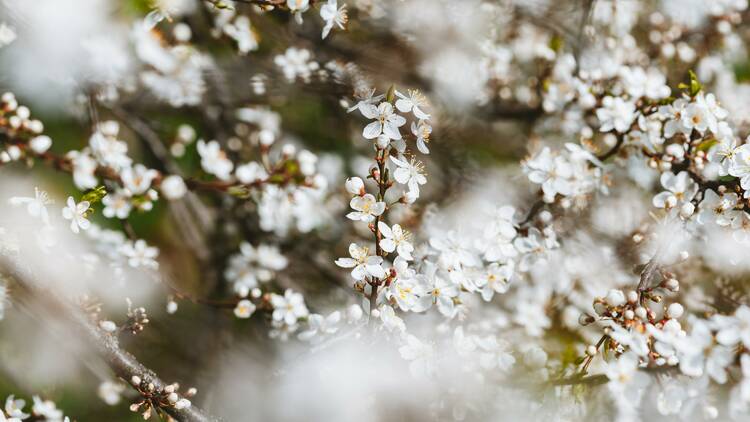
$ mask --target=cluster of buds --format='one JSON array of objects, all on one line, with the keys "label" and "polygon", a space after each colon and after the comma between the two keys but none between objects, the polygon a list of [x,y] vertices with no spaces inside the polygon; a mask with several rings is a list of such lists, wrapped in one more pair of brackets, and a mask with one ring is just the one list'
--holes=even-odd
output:
[{"label": "cluster of buds", "polygon": [[127,299],[128,307],[127,315],[128,319],[123,328],[130,331],[133,335],[137,334],[145,329],[145,325],[149,323],[149,320],[145,308],[141,307],[133,308],[130,299]]},{"label": "cluster of buds", "polygon": [[130,381],[132,385],[140,394],[143,399],[130,405],[130,410],[141,414],[144,419],[149,419],[154,411],[161,415],[162,409],[167,408],[173,408],[177,410],[181,410],[191,407],[191,402],[189,399],[197,394],[197,389],[193,387],[189,388],[182,397],[179,393],[179,383],[174,383],[167,385],[162,388],[157,388],[155,384],[137,375],[133,375]]},{"label": "cluster of buds", "polygon": [[[681,326],[678,320],[684,313],[684,307],[679,303],[672,303],[666,307],[660,317],[649,305],[650,302],[659,303],[663,301],[663,296],[657,290],[673,293],[679,291],[679,282],[671,272],[661,271],[662,280],[654,287],[644,289],[639,292],[632,290],[626,292],[616,289],[611,289],[605,297],[598,297],[594,299],[593,306],[597,316],[583,314],[578,320],[583,326],[599,321],[605,324],[603,336],[597,344],[588,345],[585,349],[586,356],[582,359],[585,369],[592,359],[603,349],[610,350],[618,355],[624,352],[627,347],[633,347],[631,339],[635,336],[644,336],[650,359],[659,366],[664,364],[675,365],[679,362],[674,355],[663,357],[654,346],[656,342],[654,338],[654,333],[663,332],[678,332],[682,330]],[[633,333],[623,337],[621,333]]]},{"label": "cluster of buds", "polygon": [[19,160],[24,156],[24,149],[29,148],[36,154],[44,154],[50,147],[53,141],[47,136],[42,134],[44,127],[40,120],[32,119],[30,109],[24,106],[19,106],[14,94],[7,92],[0,97],[0,148],[0,163],[6,163]]}]

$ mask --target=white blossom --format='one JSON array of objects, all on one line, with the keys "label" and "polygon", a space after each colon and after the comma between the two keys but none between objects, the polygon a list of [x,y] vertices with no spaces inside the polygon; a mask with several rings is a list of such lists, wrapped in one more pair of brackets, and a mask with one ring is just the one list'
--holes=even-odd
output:
[{"label": "white blossom", "polygon": [[287,289],[283,295],[273,294],[271,296],[271,304],[273,307],[273,320],[282,322],[290,326],[296,324],[298,319],[307,317],[309,313],[302,295],[291,290],[292,289]]},{"label": "white blossom", "polygon": [[211,141],[207,143],[200,139],[197,144],[197,148],[201,158],[201,166],[206,172],[214,175],[221,180],[228,180],[234,167],[234,163],[230,160],[222,149],[217,141]]},{"label": "white blossom", "polygon": [[70,229],[75,233],[79,233],[80,229],[87,230],[91,224],[87,217],[89,210],[91,204],[87,201],[83,201],[79,203],[76,203],[73,197],[68,197],[66,207],[62,209],[62,215],[64,219],[71,220]]},{"label": "white blossom", "polygon": [[334,25],[339,27],[339,29],[345,29],[345,25],[348,21],[348,17],[345,4],[340,7],[339,8],[337,0],[329,0],[321,6],[320,13],[321,18],[325,21],[325,25],[322,31],[322,38],[324,39],[327,37]]},{"label": "white blossom", "polygon": [[376,107],[371,104],[360,106],[361,113],[367,118],[376,120],[367,125],[363,131],[363,136],[367,139],[374,139],[383,134],[390,139],[399,140],[402,138],[399,128],[406,123],[406,118],[395,113],[391,104],[387,102],[382,102]]}]

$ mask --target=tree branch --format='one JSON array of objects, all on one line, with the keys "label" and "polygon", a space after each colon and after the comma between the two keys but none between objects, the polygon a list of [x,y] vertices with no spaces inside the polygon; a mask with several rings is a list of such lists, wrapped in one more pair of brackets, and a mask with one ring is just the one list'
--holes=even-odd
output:
[{"label": "tree branch", "polygon": [[145,394],[132,383],[133,376],[141,379],[141,385],[147,385],[152,392],[162,392],[167,385],[156,373],[138,361],[136,357],[120,347],[117,336],[100,328],[96,321],[78,307],[37,285],[14,264],[5,258],[0,258],[0,267],[8,272],[17,280],[20,287],[52,309],[56,309],[56,313],[62,319],[70,322],[85,343],[89,345],[95,350],[114,373],[132,387],[136,389],[141,396],[159,409],[178,421],[183,422],[220,422],[220,419],[210,415],[195,405],[186,408],[178,409],[174,406],[162,403]]}]

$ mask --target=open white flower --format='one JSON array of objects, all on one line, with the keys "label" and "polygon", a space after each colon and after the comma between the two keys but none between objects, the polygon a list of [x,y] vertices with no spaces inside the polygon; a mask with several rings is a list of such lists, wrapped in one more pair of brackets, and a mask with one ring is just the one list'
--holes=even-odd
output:
[{"label": "open white flower", "polygon": [[613,130],[622,133],[626,132],[636,117],[635,104],[631,102],[626,101],[619,97],[605,96],[602,101],[602,107],[596,110],[596,115],[600,122],[600,131],[605,132]]},{"label": "open white flower", "polygon": [[128,242],[122,245],[121,252],[125,257],[129,265],[134,268],[142,267],[156,269],[158,268],[158,263],[156,259],[158,256],[159,252],[158,248],[149,246],[144,239],[139,239],[134,242]]},{"label": "open white flower", "polygon": [[698,191],[699,187],[690,177],[686,171],[682,171],[676,175],[670,172],[662,173],[660,180],[662,185],[666,190],[654,196],[652,202],[655,207],[667,209],[678,209],[684,204],[689,203],[695,196]]},{"label": "open white flower", "polygon": [[386,205],[384,202],[376,201],[376,198],[371,194],[365,194],[361,196],[356,196],[351,199],[350,204],[351,208],[355,210],[347,214],[347,218],[357,221],[370,222],[374,220],[376,216],[380,216],[385,211]]},{"label": "open white flower", "polygon": [[207,143],[203,140],[199,140],[197,144],[197,149],[201,159],[201,166],[206,172],[214,175],[221,180],[228,180],[234,167],[233,163],[222,149],[217,141],[211,141]]},{"label": "open white flower", "polygon": [[56,404],[50,400],[43,400],[38,396],[32,396],[33,402],[32,410],[35,416],[43,416],[46,420],[55,421],[59,421],[63,419],[63,412],[57,408]]},{"label": "open white flower", "polygon": [[409,242],[409,235],[399,224],[395,224],[391,227],[382,221],[378,223],[379,232],[384,236],[379,243],[382,249],[390,253],[396,250],[399,256],[400,256],[406,260],[411,260],[413,259],[411,254],[414,249],[413,245]]},{"label": "open white flower", "polygon": [[250,317],[254,313],[256,309],[256,305],[249,300],[243,299],[238,302],[233,312],[236,317],[242,319],[246,319]]},{"label": "open white flower", "polygon": [[271,296],[271,304],[274,309],[272,315],[274,321],[284,322],[285,324],[290,326],[296,324],[297,320],[308,316],[309,312],[304,302],[304,297],[299,293],[295,292],[288,288],[283,295],[273,294]]},{"label": "open white flower", "polygon": [[121,173],[121,177],[124,187],[134,195],[138,195],[146,193],[150,189],[152,182],[160,175],[156,170],[150,169],[141,164],[137,164],[134,166],[125,168]]},{"label": "open white flower", "polygon": [[417,276],[418,282],[425,291],[425,293],[418,301],[413,310],[419,312],[429,309],[435,303],[440,313],[447,317],[453,317],[456,313],[454,298],[458,297],[460,291],[458,285],[453,282],[450,278],[437,274],[438,269],[436,265],[429,265],[425,273]]},{"label": "open white flower", "polygon": [[383,261],[382,257],[369,255],[369,249],[365,247],[360,247],[355,243],[351,243],[349,247],[349,251],[351,258],[340,258],[335,261],[336,265],[345,268],[353,268],[351,273],[354,279],[358,281],[362,280],[367,276],[371,276],[377,278],[385,278],[385,271],[381,265]]},{"label": "open white flower", "polygon": [[410,362],[409,368],[412,375],[416,377],[423,377],[431,375],[435,370],[435,353],[434,349],[430,344],[422,342],[413,335],[408,334],[405,339],[405,344],[399,348],[399,352],[402,358]]},{"label": "open white flower", "polygon": [[412,122],[411,127],[412,134],[416,135],[417,141],[416,139],[417,148],[421,153],[425,154],[429,154],[429,149],[427,146],[430,140],[430,136],[432,131],[432,127],[424,120],[419,120],[419,123]]},{"label": "open white flower", "polygon": [[397,167],[392,174],[398,183],[408,185],[410,193],[419,196],[419,186],[426,184],[427,180],[424,174],[424,167],[422,163],[412,158],[409,162],[405,159],[399,159],[393,156],[390,156],[391,161],[398,166]]},{"label": "open white flower", "polygon": [[274,58],[274,62],[282,71],[287,81],[293,81],[298,77],[305,81],[309,81],[313,73],[319,69],[319,64],[314,60],[311,52],[307,49],[301,48],[289,47],[283,55],[278,55]]},{"label": "open white flower", "polygon": [[726,122],[721,122],[719,125],[719,133],[717,134],[718,142],[709,149],[707,156],[708,160],[711,162],[719,164],[720,168],[719,173],[720,176],[726,176],[729,172],[730,168],[734,166],[736,157],[740,147],[737,144],[737,140],[732,131]]},{"label": "open white flower", "polygon": [[381,94],[379,95],[375,95],[376,89],[374,88],[369,89],[365,88],[360,88],[362,89],[358,89],[354,96],[357,101],[357,103],[346,110],[350,113],[355,110],[359,110],[364,116],[364,112],[363,108],[374,104],[382,100],[385,96]]},{"label": "open white flower", "polygon": [[392,105],[387,102],[382,102],[376,107],[371,104],[361,106],[360,109],[363,115],[370,119],[378,119],[366,126],[363,131],[363,136],[367,139],[373,139],[378,138],[381,134],[385,134],[389,139],[398,140],[402,139],[399,128],[406,123],[406,118],[395,113]]},{"label": "open white flower", "polygon": [[509,261],[508,263],[501,265],[497,263],[493,263],[489,265],[484,273],[484,278],[480,280],[484,283],[481,292],[482,298],[486,301],[491,301],[495,293],[503,294],[508,291],[509,285],[514,273],[514,266],[513,261]]},{"label": "open white flower", "polygon": [[132,206],[128,192],[121,190],[115,191],[117,192],[107,194],[102,200],[102,204],[106,207],[102,211],[102,213],[105,217],[110,218],[126,219],[131,212]]},{"label": "open white flower", "polygon": [[83,201],[77,204],[72,196],[67,198],[67,206],[62,209],[62,215],[64,219],[71,220],[70,229],[75,233],[79,233],[80,229],[87,230],[90,226],[90,222],[87,218],[87,214],[91,204],[87,201]]},{"label": "open white flower", "polygon": [[322,340],[324,335],[328,335],[335,334],[338,330],[338,326],[341,321],[341,312],[337,311],[334,311],[326,317],[318,314],[311,314],[308,318],[308,329],[297,336],[301,340],[316,343]]},{"label": "open white flower", "polygon": [[737,218],[742,211],[734,209],[738,202],[738,198],[736,193],[727,193],[719,195],[711,189],[706,189],[704,195],[697,218],[698,222],[704,224],[711,222],[715,222],[718,226],[727,226],[731,225],[734,219]]},{"label": "open white flower", "polygon": [[[4,409],[9,419],[10,418],[8,422],[13,422],[22,420],[31,416],[23,412],[23,408],[24,408],[26,404],[25,400],[21,399],[15,399],[14,395],[11,395],[6,398]],[[2,411],[0,411],[0,416],[2,416]]]},{"label": "open white flower", "polygon": [[403,113],[413,112],[416,118],[422,120],[426,120],[430,118],[430,115],[422,110],[421,107],[425,107],[428,105],[425,97],[417,90],[408,90],[408,96],[396,90],[395,95],[399,98],[395,104],[397,109]]},{"label": "open white flower", "polygon": [[345,29],[345,25],[348,21],[348,17],[346,9],[346,5],[343,5],[339,8],[336,0],[327,0],[329,1],[320,8],[320,16],[326,23],[322,32],[322,38],[325,39],[336,24],[341,30]]},{"label": "open white flower", "polygon": [[569,195],[573,193],[573,188],[571,179],[573,175],[573,166],[562,156],[553,154],[549,147],[544,147],[539,153],[524,163],[524,170],[527,174],[530,181],[534,183],[541,184],[544,195],[545,202],[553,202],[557,194],[565,195]]},{"label": "open white flower", "polygon": [[45,205],[49,205],[53,203],[46,192],[35,187],[35,197],[11,197],[8,202],[12,205],[26,205],[28,214],[36,218],[40,218],[45,224],[49,224],[49,216]]}]

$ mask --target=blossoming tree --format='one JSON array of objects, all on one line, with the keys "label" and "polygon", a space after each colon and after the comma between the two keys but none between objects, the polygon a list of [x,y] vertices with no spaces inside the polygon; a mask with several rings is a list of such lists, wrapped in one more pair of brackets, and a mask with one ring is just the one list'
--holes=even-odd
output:
[{"label": "blossoming tree", "polygon": [[750,416],[750,161],[750,104],[748,0],[585,0],[581,1],[443,0],[171,0],[112,2],[104,0],[0,0],[0,201],[0,393],[7,393],[0,421],[127,420],[131,417],[183,421],[256,420],[747,420]]}]

